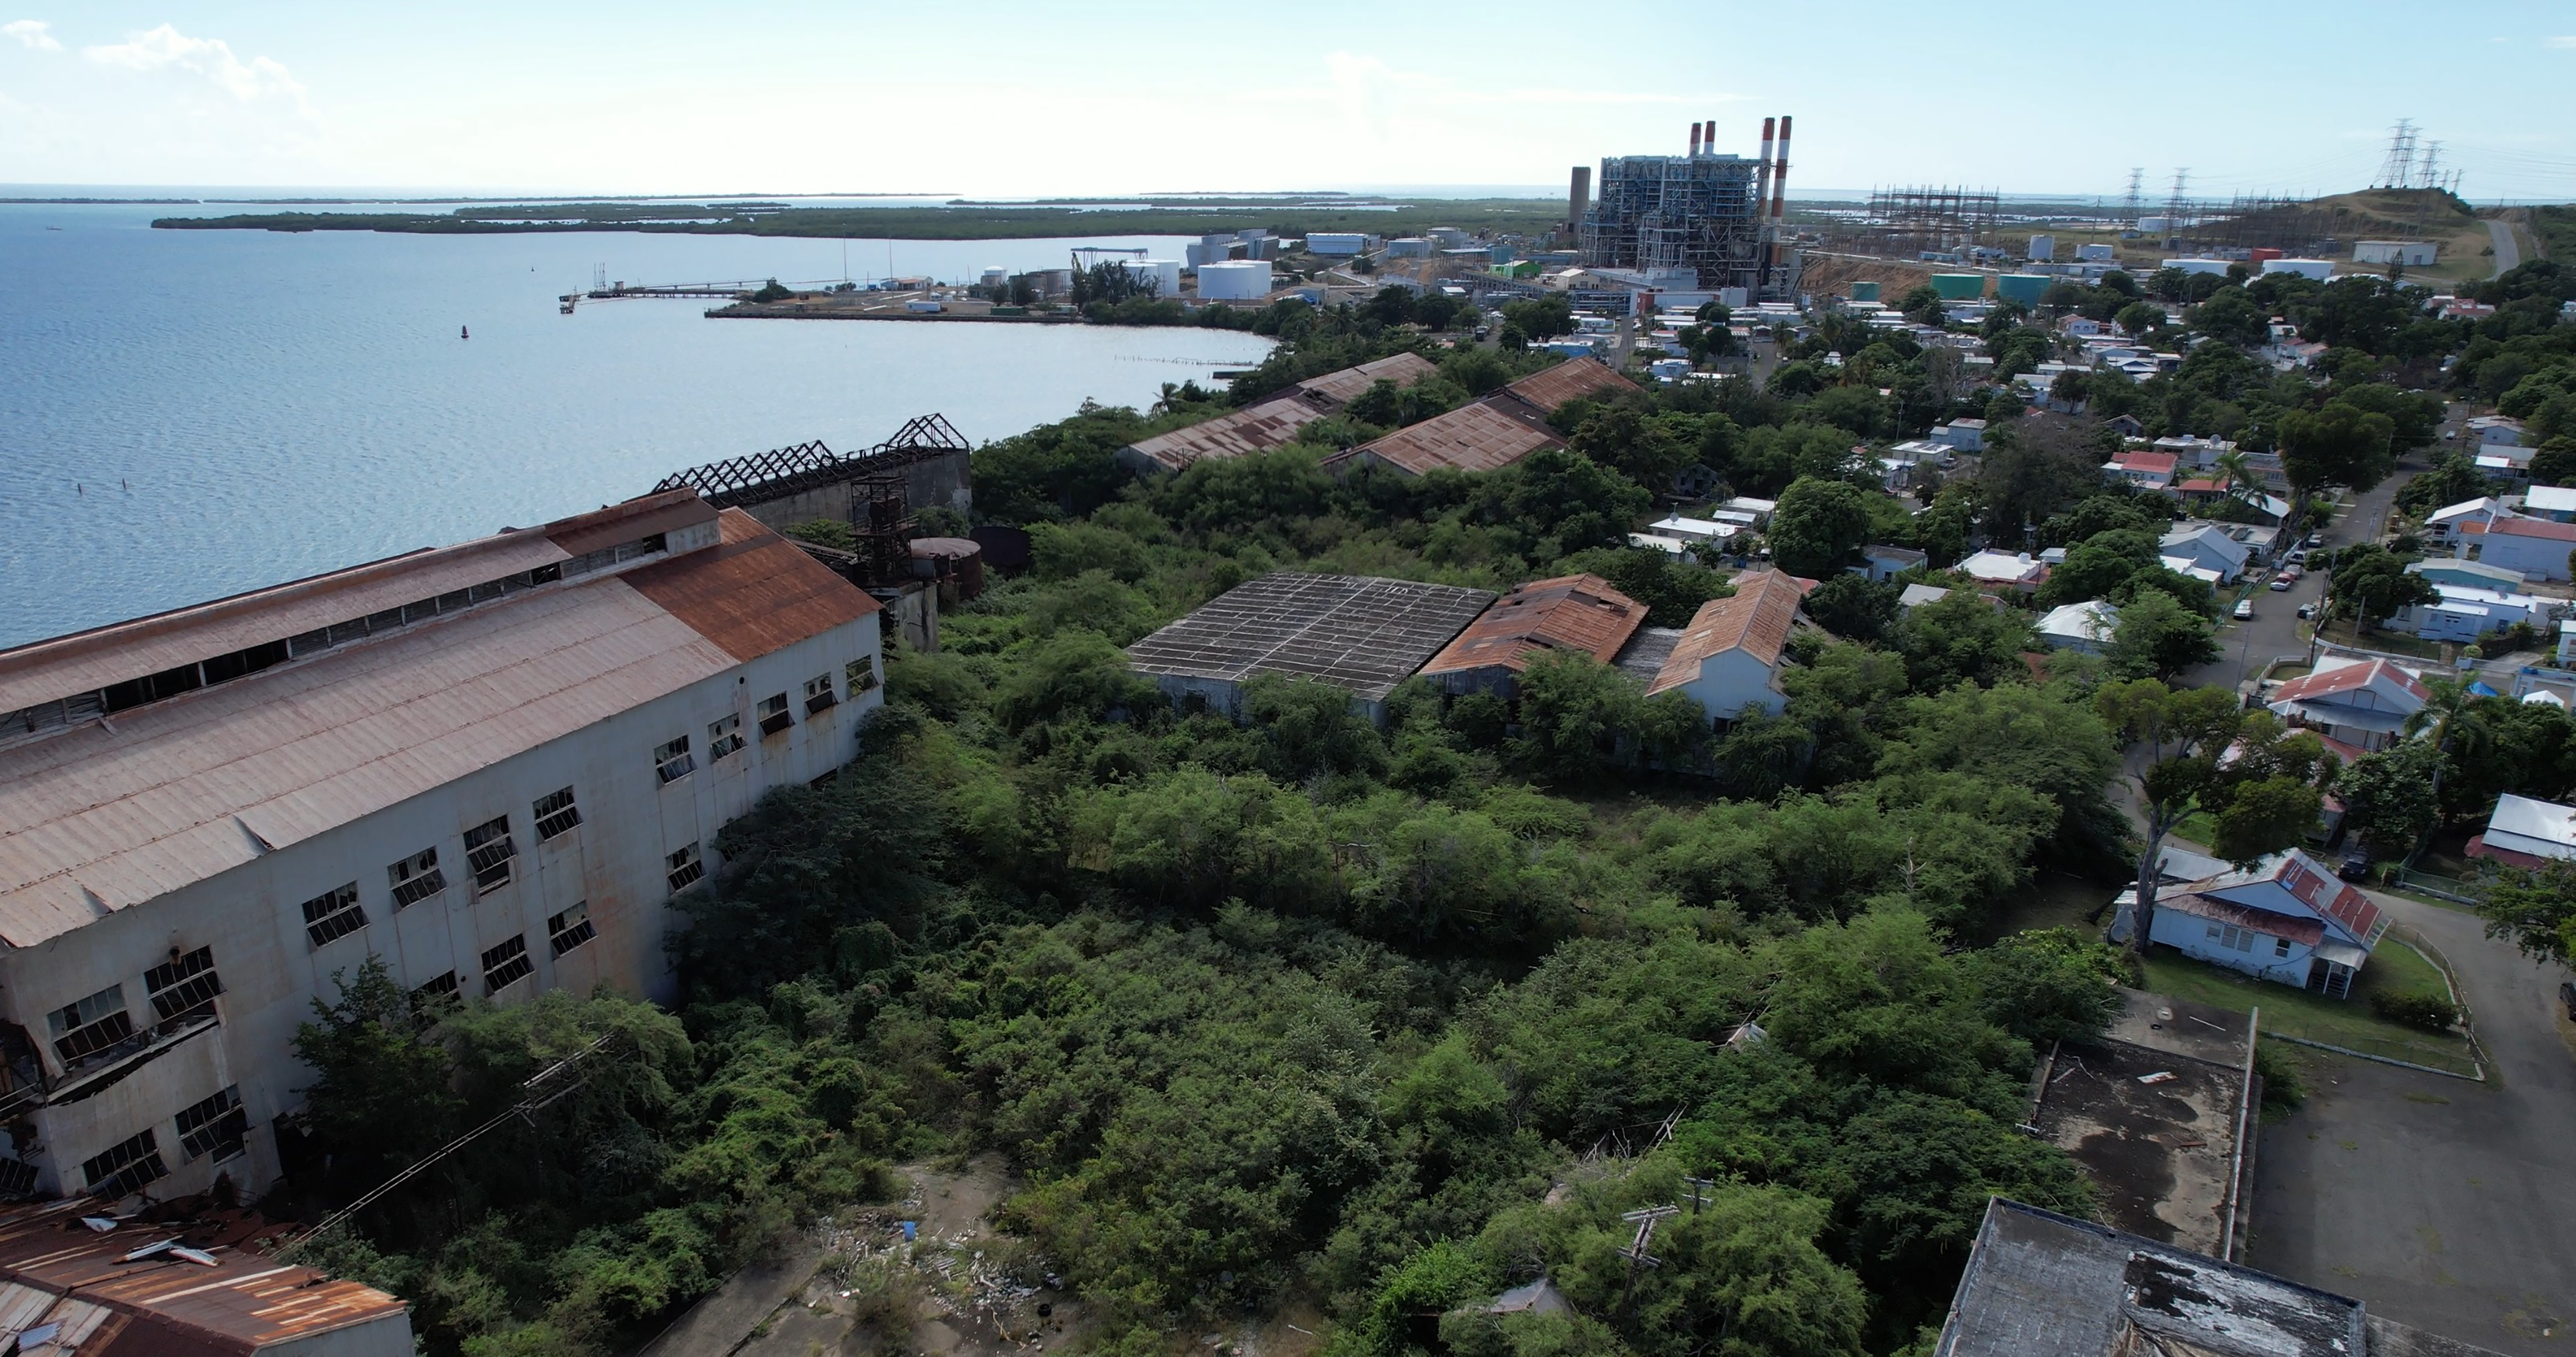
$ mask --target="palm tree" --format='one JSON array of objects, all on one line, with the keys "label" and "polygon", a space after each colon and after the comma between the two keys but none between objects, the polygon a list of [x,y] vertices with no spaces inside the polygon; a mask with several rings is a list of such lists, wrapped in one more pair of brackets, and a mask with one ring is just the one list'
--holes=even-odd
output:
[{"label": "palm tree", "polygon": [[2455,751],[2465,753],[2485,748],[2492,734],[2476,704],[2482,700],[2457,679],[2435,677],[2426,681],[2428,696],[2424,706],[2407,718],[2402,732],[2412,739],[2430,729],[2436,753],[2442,756],[2435,764],[2431,788],[2437,803],[2449,756]]},{"label": "palm tree", "polygon": [[2213,476],[2224,483],[2224,497],[2258,508],[2263,497],[2259,473],[2253,468],[2247,455],[2239,449],[2231,448],[2215,457],[2211,469]]}]

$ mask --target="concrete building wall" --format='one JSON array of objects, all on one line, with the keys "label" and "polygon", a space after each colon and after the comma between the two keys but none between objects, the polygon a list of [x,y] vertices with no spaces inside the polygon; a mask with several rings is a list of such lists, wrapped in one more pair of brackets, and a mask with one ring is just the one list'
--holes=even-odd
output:
[{"label": "concrete building wall", "polygon": [[2303,987],[2312,968],[2313,947],[2291,941],[2286,957],[2279,954],[2278,940],[2269,935],[2254,933],[2250,951],[2225,946],[2222,939],[2211,934],[2216,925],[2204,918],[2170,909],[2157,909],[2149,931],[2152,940],[2172,946],[2190,957],[2278,983]]},{"label": "concrete building wall", "polygon": [[1776,716],[1785,706],[1785,697],[1771,686],[1772,670],[1752,655],[1737,649],[1716,654],[1703,661],[1699,675],[1679,688],[1698,703],[1711,720],[1737,720],[1755,710]]},{"label": "concrete building wall", "polygon": [[2480,563],[2522,573],[2526,580],[2568,581],[2570,543],[2552,538],[2521,537],[2491,533],[2459,537],[2458,553],[2465,558],[2473,548]]},{"label": "concrete building wall", "polygon": [[[907,503],[914,512],[932,507],[950,508],[962,513],[971,511],[970,453],[960,450],[912,461],[904,468]],[[818,519],[849,522],[853,490],[850,482],[842,481],[767,500],[738,503],[739,507],[773,530],[782,531],[794,525]]]},{"label": "concrete building wall", "polygon": [[[176,1113],[235,1085],[251,1124],[244,1158],[223,1166],[247,1192],[262,1188],[279,1170],[271,1123],[298,1104],[311,1072],[292,1057],[290,1041],[316,999],[337,997],[334,980],[379,955],[399,983],[414,989],[453,969],[464,998],[483,998],[482,951],[521,936],[534,972],[491,997],[508,1005],[555,987],[586,991],[599,984],[666,1003],[677,991],[664,938],[685,919],[669,908],[668,853],[694,843],[712,873],[714,832],[775,786],[817,778],[849,761],[863,716],[882,703],[881,678],[853,694],[846,666],[865,658],[868,676],[883,675],[876,618],[872,614],[488,767],[358,821],[265,852],[244,865],[0,959],[0,1015],[24,1027],[54,1077],[62,1074],[47,1015],[116,984],[138,1030],[153,1025],[146,970],[209,945],[223,986],[216,1029],[182,1041],[96,1095],[34,1111],[41,1187],[58,1193],[84,1190],[83,1161],[149,1127],[172,1175],[151,1188],[158,1197],[204,1189],[218,1172],[211,1159],[182,1163]],[[506,814],[517,853],[509,883],[478,895],[461,836],[469,829]],[[353,881],[366,926],[317,947],[308,936],[302,903]],[[434,848],[446,889],[397,912],[387,867]],[[569,785],[582,823],[550,840],[537,839],[533,803]],[[548,921],[582,903],[595,937],[557,957],[549,943]],[[653,756],[657,745],[687,734],[695,770],[663,784]],[[721,760],[710,759],[708,726],[739,715],[745,747]],[[758,730],[757,703],[777,693],[787,696],[794,724],[765,739]],[[808,714],[805,682],[828,674],[839,704]]]}]

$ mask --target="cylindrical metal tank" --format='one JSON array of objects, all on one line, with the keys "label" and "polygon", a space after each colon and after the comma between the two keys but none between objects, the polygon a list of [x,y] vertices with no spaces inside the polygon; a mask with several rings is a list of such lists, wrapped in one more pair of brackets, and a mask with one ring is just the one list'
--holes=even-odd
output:
[{"label": "cylindrical metal tank", "polygon": [[1881,292],[1881,285],[1877,280],[1854,281],[1850,286],[1850,300],[1857,302],[1875,302],[1880,300]]},{"label": "cylindrical metal tank", "polygon": [[1936,273],[1930,276],[1930,284],[1943,300],[1975,300],[1984,296],[1986,277],[1981,274]]},{"label": "cylindrical metal tank", "polygon": [[959,606],[977,597],[983,589],[982,547],[976,542],[965,538],[934,537],[911,540],[910,547],[914,577],[937,580],[942,606]]},{"label": "cylindrical metal tank", "polygon": [[2053,280],[2048,275],[2026,274],[2006,274],[1995,279],[1996,292],[1999,299],[2012,301],[2022,305],[2035,307]]},{"label": "cylindrical metal tank", "polygon": [[1258,259],[1210,263],[1202,266],[1198,274],[1198,295],[1203,300],[1255,300],[1265,297],[1272,289],[1273,268],[1269,262]]}]

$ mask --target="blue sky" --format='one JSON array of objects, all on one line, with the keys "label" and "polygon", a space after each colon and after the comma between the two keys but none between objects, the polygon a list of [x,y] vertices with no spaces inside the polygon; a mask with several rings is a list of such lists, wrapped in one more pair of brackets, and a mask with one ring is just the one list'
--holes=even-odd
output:
[{"label": "blue sky", "polygon": [[2576,3],[2412,3],[1991,6],[1878,3],[1386,3],[1092,0],[677,4],[646,0],[447,0],[431,5],[0,0],[0,183],[429,187],[537,192],[912,192],[1003,194],[1563,183],[1566,167],[1611,154],[1682,150],[1692,119],[1715,118],[1722,145],[1752,153],[1764,115],[1796,115],[1792,190],[1968,182],[2016,191],[2121,194],[2135,165],[2157,199],[2187,166],[2192,194],[2338,191],[2371,181],[2395,120],[2413,118],[2473,199],[2576,199]]}]

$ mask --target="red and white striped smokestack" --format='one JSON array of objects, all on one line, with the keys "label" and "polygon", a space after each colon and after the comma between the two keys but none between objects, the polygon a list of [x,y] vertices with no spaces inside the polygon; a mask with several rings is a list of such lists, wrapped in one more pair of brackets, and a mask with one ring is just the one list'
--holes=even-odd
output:
[{"label": "red and white striped smokestack", "polygon": [[1754,205],[1757,219],[1767,208],[1776,119],[1766,117],[1763,124],[1757,173],[1757,191]]},{"label": "red and white striped smokestack", "polygon": [[1701,141],[1701,124],[1695,120],[1690,126],[1689,147],[1689,155],[1695,157],[1699,154]]},{"label": "red and white striped smokestack", "polygon": [[1771,265],[1775,275],[1785,262],[1785,250],[1780,238],[1786,180],[1789,167],[1789,146],[1792,120],[1790,115],[1780,115],[1776,160],[1772,181],[1772,194],[1769,207],[1772,226]]}]

